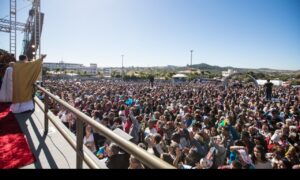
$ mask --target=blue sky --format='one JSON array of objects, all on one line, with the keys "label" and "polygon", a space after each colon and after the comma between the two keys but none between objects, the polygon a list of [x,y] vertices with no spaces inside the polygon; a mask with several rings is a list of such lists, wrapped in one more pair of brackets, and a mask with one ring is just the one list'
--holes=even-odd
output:
[{"label": "blue sky", "polygon": [[[97,63],[99,67],[108,66],[121,66],[121,54],[125,55],[124,66],[153,66],[178,65],[183,66],[190,63],[190,49],[194,50],[193,63],[207,63],[212,65],[257,68],[263,67],[281,69],[300,69],[300,0],[294,0],[83,0],[42,0],[42,10],[45,14],[45,22],[42,37],[42,52],[48,55],[46,62],[57,62],[63,59],[65,62],[80,63],[86,64],[91,63]],[[0,48],[9,50],[9,35],[0,31]],[[0,17],[8,16],[9,0],[0,0]],[[22,22],[26,21],[29,7],[19,10],[18,21]],[[18,0],[18,9],[25,7],[31,3],[27,0]],[[23,34],[19,33],[18,47],[21,47]]]}]

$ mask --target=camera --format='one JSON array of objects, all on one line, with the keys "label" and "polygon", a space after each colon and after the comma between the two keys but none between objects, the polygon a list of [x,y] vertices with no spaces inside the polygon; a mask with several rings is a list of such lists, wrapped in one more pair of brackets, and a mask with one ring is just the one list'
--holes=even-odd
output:
[{"label": "camera", "polygon": [[38,81],[37,80],[36,85],[43,87],[44,87],[44,83],[42,81]]}]

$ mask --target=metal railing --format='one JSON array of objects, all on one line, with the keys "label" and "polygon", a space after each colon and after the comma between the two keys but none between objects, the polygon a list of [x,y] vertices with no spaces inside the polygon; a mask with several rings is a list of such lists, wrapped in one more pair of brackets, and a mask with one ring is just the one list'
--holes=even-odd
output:
[{"label": "metal railing", "polygon": [[[96,169],[100,168],[94,160],[84,152],[83,147],[83,123],[87,123],[97,131],[101,132],[101,135],[115,143],[121,148],[128,153],[133,155],[136,158],[142,163],[148,167],[154,169],[175,169],[175,167],[155,156],[150,154],[146,151],[133,143],[126,140],[116,134],[106,127],[102,125],[83,113],[79,111],[75,108],[64,101],[58,98],[54,95],[49,92],[45,89],[38,85],[36,85],[37,89],[45,93],[45,101],[44,105],[36,100],[37,105],[41,108],[44,113],[45,127],[45,133],[48,134],[49,119],[67,141],[76,151],[76,165],[77,169],[82,169],[83,161],[91,168]],[[48,104],[50,98],[59,104],[63,106],[72,113],[77,116],[76,125],[76,144],[70,135],[59,123],[55,121],[55,118],[52,113],[50,115]]]}]

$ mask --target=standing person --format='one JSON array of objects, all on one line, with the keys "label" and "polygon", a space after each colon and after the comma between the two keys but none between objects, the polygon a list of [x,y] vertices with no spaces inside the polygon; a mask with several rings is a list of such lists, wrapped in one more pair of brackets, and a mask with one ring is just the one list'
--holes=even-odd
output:
[{"label": "standing person", "polygon": [[12,98],[13,90],[12,81],[13,65],[15,63],[11,62],[5,72],[2,83],[0,93],[0,102],[12,102]]},{"label": "standing person", "polygon": [[13,67],[13,74],[12,79],[13,83],[13,97],[12,101],[13,103],[10,108],[13,113],[21,113],[34,110],[34,106],[32,98],[33,98],[34,88],[33,84],[35,83],[38,78],[39,75],[42,68],[43,59],[47,56],[46,55],[42,55],[41,59],[34,61],[29,62],[29,61],[26,55],[20,55],[19,58],[19,62],[15,63]]},{"label": "standing person", "polygon": [[257,145],[254,147],[253,154],[251,156],[252,161],[254,164],[256,169],[272,169],[272,165],[270,161],[266,158],[266,153],[264,147],[261,145]]},{"label": "standing person", "polygon": [[133,142],[136,144],[138,144],[140,140],[139,137],[140,139],[139,133],[140,135],[141,125],[139,122],[140,119],[141,121],[141,117],[139,116],[135,117],[133,112],[131,109],[129,116],[132,123],[132,125],[131,126],[128,134],[132,136],[133,138]]},{"label": "standing person", "polygon": [[272,91],[273,83],[269,81],[271,80],[269,79],[268,78],[267,83],[264,84],[266,94],[266,98],[267,100],[271,100],[272,96]]},{"label": "standing person", "polygon": [[128,169],[129,165],[129,161],[130,155],[126,154],[126,153],[124,154],[120,153],[120,149],[115,143],[111,143],[107,149],[108,157],[106,161],[105,162],[108,169]]},{"label": "standing person", "polygon": [[129,161],[129,165],[128,169],[145,169],[145,168],[141,162],[136,158],[132,155],[131,154]]},{"label": "standing person", "polygon": [[149,77],[150,87],[153,88],[154,84],[154,76],[152,75]]},{"label": "standing person", "polygon": [[68,115],[68,113],[65,107],[61,107],[61,109],[58,114],[58,116],[59,118],[66,127],[69,128],[69,123],[67,119]]},{"label": "standing person", "polygon": [[96,148],[94,140],[94,137],[92,131],[92,127],[89,125],[87,125],[85,131],[86,133],[83,140],[85,145],[94,153],[96,153]]}]

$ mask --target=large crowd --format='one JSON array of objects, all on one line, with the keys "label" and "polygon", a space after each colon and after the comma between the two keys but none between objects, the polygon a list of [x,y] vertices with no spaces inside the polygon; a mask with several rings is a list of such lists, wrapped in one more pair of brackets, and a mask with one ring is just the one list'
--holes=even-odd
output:
[{"label": "large crowd", "polygon": [[[300,117],[300,89],[289,87],[273,86],[272,91],[272,98],[266,98],[266,90],[264,86],[257,87],[252,84],[229,84],[227,89],[217,82],[188,82],[179,84],[168,82],[155,82],[153,87],[149,82],[126,82],[118,80],[99,80],[95,81],[69,80],[47,80],[44,85],[49,91],[86,114],[99,123],[112,130],[121,129],[132,137],[131,141],[135,144],[179,169],[300,169],[300,141],[299,137],[300,129],[299,121]],[[133,156],[125,152],[114,143],[108,140],[89,125],[85,124],[84,143],[99,159],[106,159],[107,168],[141,169],[148,168]],[[59,117],[63,124],[76,134],[76,116],[51,100],[49,104],[53,113]],[[42,93],[37,92],[41,100],[45,97]]]}]

